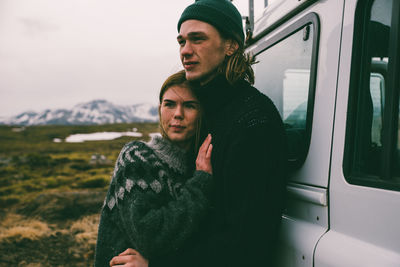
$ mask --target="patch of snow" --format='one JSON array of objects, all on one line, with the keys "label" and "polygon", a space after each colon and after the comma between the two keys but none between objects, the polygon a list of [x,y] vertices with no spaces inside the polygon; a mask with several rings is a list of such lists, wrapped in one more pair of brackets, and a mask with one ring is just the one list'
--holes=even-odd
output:
[{"label": "patch of snow", "polygon": [[25,130],[25,127],[21,127],[19,128],[12,128],[12,131],[15,132],[21,132]]},{"label": "patch of snow", "polygon": [[28,120],[30,117],[26,114],[23,115],[23,116],[17,119],[18,122]]},{"label": "patch of snow", "polygon": [[63,117],[64,115],[64,113],[60,112],[58,112],[55,117],[56,118],[58,119]]},{"label": "patch of snow", "polygon": [[66,142],[71,143],[77,143],[87,141],[111,140],[124,136],[141,137],[144,135],[142,133],[136,132],[96,132],[98,133],[79,134],[75,134],[68,136],[65,140]]},{"label": "patch of snow", "polygon": [[55,138],[54,137],[53,142],[57,143],[61,143],[62,141],[63,140],[59,138]]},{"label": "patch of snow", "polygon": [[45,120],[52,120],[54,117],[52,113],[50,112],[49,111],[46,115]]}]

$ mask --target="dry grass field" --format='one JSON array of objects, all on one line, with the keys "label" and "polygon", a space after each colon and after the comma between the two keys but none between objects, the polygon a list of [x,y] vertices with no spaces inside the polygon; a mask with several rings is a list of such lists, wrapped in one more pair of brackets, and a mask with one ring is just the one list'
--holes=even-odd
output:
[{"label": "dry grass field", "polygon": [[[0,266],[92,266],[100,211],[110,179],[114,164],[120,150],[125,143],[135,139],[149,140],[149,134],[159,131],[156,123],[133,123],[129,124],[99,125],[95,126],[42,126],[22,127],[0,126]],[[109,131],[118,132],[130,131],[134,128],[144,136],[140,137],[123,137],[108,141],[88,141],[81,143],[54,142],[55,138],[63,140],[71,134]],[[92,155],[103,155],[103,161],[91,161]]]}]

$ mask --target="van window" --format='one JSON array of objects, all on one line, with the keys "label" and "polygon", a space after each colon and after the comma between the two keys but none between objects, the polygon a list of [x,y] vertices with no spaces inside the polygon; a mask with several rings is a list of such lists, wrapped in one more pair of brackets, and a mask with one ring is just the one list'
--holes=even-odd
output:
[{"label": "van window", "polygon": [[350,183],[396,190],[400,190],[400,171],[399,98],[399,31],[394,29],[398,29],[400,10],[398,1],[390,0],[372,0],[368,1],[360,1],[356,11],[352,68],[349,99],[349,106],[344,164],[344,170],[346,178]]},{"label": "van window", "polygon": [[265,94],[270,97],[278,109],[282,117],[284,122],[288,140],[289,158],[289,165],[294,169],[301,166],[306,156],[308,150],[311,128],[315,78],[313,59],[315,59],[316,41],[315,24],[308,21],[300,25],[293,25],[273,40],[268,40],[264,47],[266,48],[255,54],[256,58],[259,63],[255,65],[256,80],[255,87]]}]

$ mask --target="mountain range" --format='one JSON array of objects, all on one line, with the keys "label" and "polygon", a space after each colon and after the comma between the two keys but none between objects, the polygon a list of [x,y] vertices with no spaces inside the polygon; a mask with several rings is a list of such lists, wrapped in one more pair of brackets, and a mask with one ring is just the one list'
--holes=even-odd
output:
[{"label": "mountain range", "polygon": [[34,111],[24,112],[15,116],[7,118],[0,118],[0,124],[28,126],[31,125],[79,125],[102,124],[120,123],[141,122],[154,122],[158,120],[158,109],[156,105],[146,104],[148,103],[125,106],[117,105],[105,100],[94,100],[89,102],[75,105],[72,109],[54,109],[56,110],[47,109],[41,112],[32,112]]}]

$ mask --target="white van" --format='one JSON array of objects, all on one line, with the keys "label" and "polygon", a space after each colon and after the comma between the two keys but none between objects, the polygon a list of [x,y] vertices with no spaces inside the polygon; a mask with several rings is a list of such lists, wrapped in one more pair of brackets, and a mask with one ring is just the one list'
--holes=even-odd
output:
[{"label": "white van", "polygon": [[295,267],[299,266],[318,267],[327,266],[344,267],[348,266],[367,267],[400,266],[400,130],[399,117],[400,65],[400,0],[276,0],[267,7],[248,32],[247,50],[254,54],[259,63],[255,65],[256,87],[271,98],[279,110],[285,123],[289,144],[290,175],[287,190],[287,208],[283,216],[278,266]]}]

